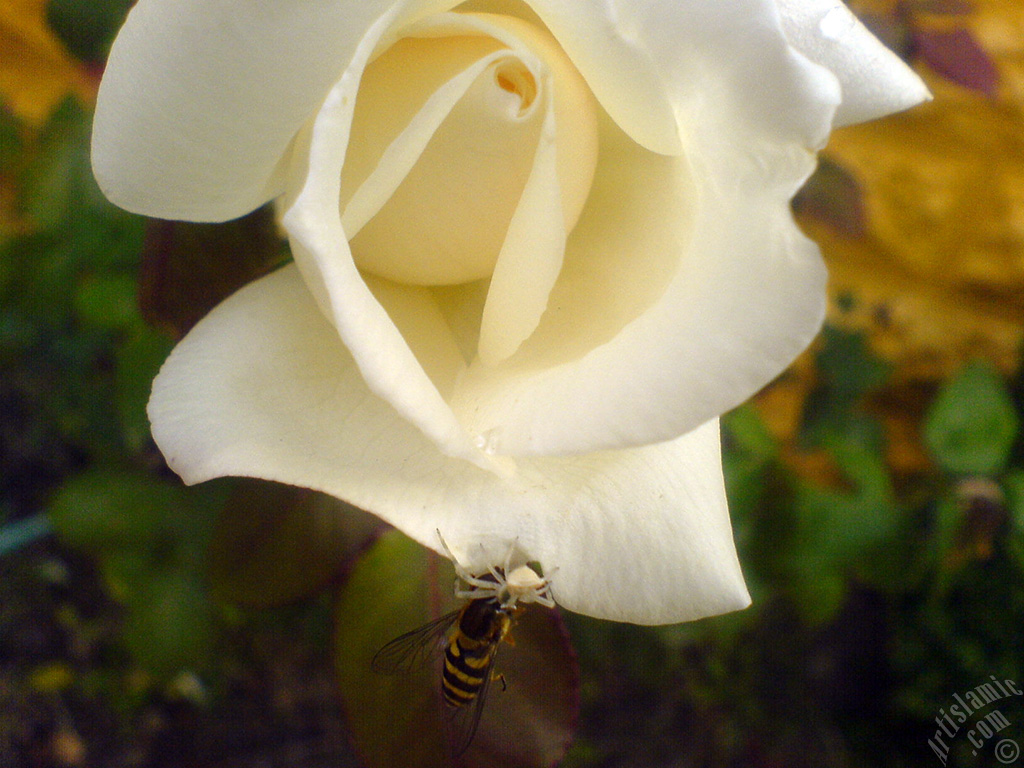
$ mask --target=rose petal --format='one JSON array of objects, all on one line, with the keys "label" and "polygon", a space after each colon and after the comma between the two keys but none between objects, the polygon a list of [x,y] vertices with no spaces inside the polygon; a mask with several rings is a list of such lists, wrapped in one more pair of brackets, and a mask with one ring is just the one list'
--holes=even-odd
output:
[{"label": "rose petal", "polygon": [[269,2],[240,4],[231,0],[142,0],[135,5],[112,48],[98,96],[92,147],[93,169],[104,192],[113,202],[131,211],[167,218],[209,221],[232,219],[257,207],[282,191],[280,164],[293,137],[347,65],[374,25],[386,27],[400,12],[409,16],[452,6],[452,2],[433,0],[399,3],[392,0]]},{"label": "rose petal", "polygon": [[[438,385],[425,373],[405,338],[365,285],[354,263],[337,208],[355,98],[351,90],[356,77],[347,74],[330,90],[312,124],[303,133],[294,148],[290,199],[285,201],[282,222],[290,236],[295,258],[325,314],[331,319],[356,360],[371,390],[394,405],[403,415],[430,436],[443,451],[498,471],[500,462],[479,451],[475,436],[466,431],[439,393]],[[363,60],[357,57],[350,69],[352,73],[360,72],[374,38],[370,37],[362,43]],[[482,21],[469,19],[463,24],[480,25]]]},{"label": "rose petal", "polygon": [[[294,146],[292,173],[301,177],[292,184],[292,199],[284,200],[281,222],[289,234],[294,258],[323,313],[333,323],[339,336],[353,354],[370,389],[382,397],[433,440],[443,452],[498,471],[498,462],[487,458],[457,419],[385,310],[371,292],[354,263],[338,209],[342,168],[347,146],[354,101],[349,78],[343,77],[329,92],[313,123],[301,132]],[[369,56],[369,45],[361,49],[363,57]],[[363,63],[353,65],[360,71]]]},{"label": "rose petal", "polygon": [[761,148],[762,165],[740,152],[729,154],[710,143],[707,153],[718,152],[713,175],[705,168],[647,152],[605,128],[593,202],[570,239],[565,274],[553,292],[550,311],[526,346],[504,365],[491,369],[474,364],[456,389],[452,404],[469,431],[483,435],[487,449],[499,454],[580,453],[664,441],[686,432],[743,401],[781,371],[813,338],[823,319],[825,271],[816,247],[798,232],[787,203],[814,163],[813,154],[796,148]]},{"label": "rose petal", "polygon": [[836,114],[835,125],[839,126],[866,121],[906,109],[932,97],[921,79],[897,56],[874,37],[840,0],[778,0],[785,33],[795,47],[813,61],[829,69],[839,78],[842,90],[842,102]]},{"label": "rose petal", "polygon": [[545,64],[535,74],[539,101],[543,106],[544,119],[533,156],[531,172],[525,184],[492,275],[488,297],[483,309],[479,338],[479,358],[487,365],[494,365],[510,357],[535,330],[549,304],[549,295],[563,267],[567,232],[574,228],[591,190],[599,146],[597,119],[598,107],[586,83],[552,37],[531,24],[505,18],[504,23],[526,49],[535,51]]},{"label": "rose petal", "polygon": [[373,295],[385,309],[430,379],[443,397],[449,396],[466,368],[465,358],[431,289],[427,287],[405,285],[366,274],[365,280]]},{"label": "rose petal", "polygon": [[547,98],[546,114],[530,173],[511,221],[491,278],[490,288],[482,316],[479,345],[479,356],[486,365],[494,365],[511,356],[535,330],[548,304],[548,296],[562,268],[566,237],[556,154],[555,117],[551,87],[549,82],[545,87]]},{"label": "rose petal", "polygon": [[314,304],[295,268],[287,267],[239,291],[207,316],[175,349],[156,380],[149,411],[156,439],[172,467],[190,484],[223,475],[255,476],[322,490],[371,510],[428,546],[438,550],[438,528],[461,561],[474,570],[502,561],[511,544],[554,576],[555,597],[566,608],[609,619],[647,623],[683,621],[743,607],[749,602],[733,547],[721,474],[717,421],[671,443],[583,457],[524,460],[516,474],[502,478],[439,452],[418,430],[367,389],[352,360]]},{"label": "rose petal", "polygon": [[[825,272],[816,248],[800,234],[792,219],[788,202],[815,166],[813,152],[825,142],[840,94],[837,78],[794,51],[783,37],[775,4],[767,2],[708,3],[686,0],[671,4],[651,2],[612,5],[616,31],[646,55],[675,109],[686,158],[644,157],[619,149],[625,141],[604,136],[595,187],[610,191],[593,199],[582,216],[604,224],[619,252],[608,259],[599,239],[582,228],[588,247],[613,264],[627,256],[635,260],[635,276],[623,265],[616,270],[628,277],[604,319],[595,313],[599,300],[561,302],[575,276],[567,256],[565,281],[555,285],[550,310],[529,342],[505,364],[489,371],[474,365],[455,392],[453,406],[469,430],[481,434],[486,448],[497,454],[523,455],[584,453],[664,441],[687,432],[744,400],[779,373],[813,338],[823,317]],[[599,95],[603,76],[598,49],[592,56],[573,54],[580,71]],[[545,17],[546,0],[530,4]],[[571,253],[580,235],[574,231],[567,246]]]},{"label": "rose petal", "polygon": [[578,0],[528,0],[561,43],[608,113],[639,144],[658,153],[676,154],[687,148],[687,134],[712,111],[730,118],[720,129],[739,124],[756,125],[776,138],[801,140],[806,146],[821,147],[827,138],[832,112],[839,99],[832,76],[791,51],[781,32],[776,5],[770,0],[743,0],[725,3],[702,0],[612,0],[587,6],[587,13],[580,13]]},{"label": "rose petal", "polygon": [[[537,13],[584,77],[599,103],[635,141],[654,152],[676,154],[682,149],[676,117],[656,64],[645,47],[636,37],[632,15],[655,0],[627,0],[625,8],[618,8],[619,2],[589,3],[583,11],[578,0],[527,0],[528,5]],[[668,15],[675,16],[673,26],[686,26],[685,12],[673,3]]]},{"label": "rose petal", "polygon": [[[480,75],[503,57],[503,53],[493,53],[480,58],[435,89],[419,111],[409,120],[406,126],[385,149],[373,170],[360,185],[344,209],[342,224],[349,239],[355,238],[363,227],[393,195],[420,158],[435,134]],[[412,254],[405,259],[416,259]]]},{"label": "rose petal", "polygon": [[[525,100],[502,84],[502,77],[533,79],[525,61],[503,49],[469,66],[464,72],[438,89],[430,102],[461,80],[463,85],[444,99],[448,110],[441,120],[414,120],[398,140],[417,134],[416,142],[423,152],[408,166],[390,152],[383,156],[379,169],[399,183],[392,189],[381,190],[389,195],[380,210],[350,242],[353,255],[359,268],[401,282],[426,285],[455,284],[491,277],[505,235],[529,175],[545,113],[534,98]],[[432,47],[442,57],[446,47],[459,48],[455,40]],[[403,166],[392,169],[384,168],[384,162]],[[348,217],[342,220],[348,235]],[[364,187],[376,182],[371,176]]]}]

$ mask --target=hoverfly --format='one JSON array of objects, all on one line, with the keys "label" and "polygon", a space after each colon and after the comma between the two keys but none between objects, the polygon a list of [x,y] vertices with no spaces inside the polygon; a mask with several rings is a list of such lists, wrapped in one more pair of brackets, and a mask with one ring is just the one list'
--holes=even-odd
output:
[{"label": "hoverfly", "polygon": [[[536,602],[550,608],[555,605],[550,593],[550,578],[543,578],[529,564],[510,568],[514,545],[510,548],[503,567],[488,566],[488,573],[478,576],[471,574],[459,564],[438,532],[442,547],[454,565],[457,575],[455,596],[469,600],[462,607],[392,640],[377,652],[371,663],[373,671],[384,674],[409,672],[421,667],[443,651],[441,694],[444,703],[446,727],[452,756],[457,757],[467,749],[475,734],[493,675],[492,671],[498,648],[509,632],[520,603]],[[465,583],[469,589],[462,589],[459,582]]]}]

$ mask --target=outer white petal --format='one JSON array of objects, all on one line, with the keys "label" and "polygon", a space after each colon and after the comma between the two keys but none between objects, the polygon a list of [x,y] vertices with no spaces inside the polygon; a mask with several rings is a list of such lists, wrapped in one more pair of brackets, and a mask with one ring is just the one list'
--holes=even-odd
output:
[{"label": "outer white petal", "polygon": [[[574,343],[584,324],[562,309],[551,309],[535,335],[506,365],[490,371],[474,366],[455,395],[454,406],[470,430],[484,436],[487,447],[498,454],[524,455],[581,453],[663,441],[687,432],[748,398],[782,371],[817,333],[824,314],[826,273],[816,247],[797,230],[788,204],[814,167],[814,152],[826,141],[840,96],[837,78],[795,51],[785,38],[774,2],[639,1],[601,6],[617,14],[616,26],[653,66],[675,109],[685,156],[674,158],[599,159],[596,184],[604,173],[618,174],[623,201],[638,195],[628,187],[644,174],[658,177],[644,208],[632,209],[610,198],[605,209],[584,210],[581,226],[592,244],[601,240],[586,228],[608,226],[611,239],[632,232],[634,240],[622,244],[623,253],[636,254],[643,246],[662,250],[655,258],[644,254],[644,264],[673,263],[660,297],[616,335],[587,350]],[[588,69],[577,61],[588,83],[606,76],[599,67]],[[534,0],[531,4],[542,17],[557,0]],[[663,222],[686,221],[685,231],[671,233]],[[606,128],[601,150],[624,143],[609,139]],[[648,238],[651,229],[665,229],[661,241]],[[570,252],[582,234],[575,232],[569,238]],[[637,216],[653,216],[645,225]]]},{"label": "outer white petal", "polygon": [[354,57],[358,45],[375,21],[386,13],[419,14],[434,6],[451,6],[452,2],[393,0],[280,0],[240,3],[233,0],[141,0],[134,7],[112,48],[97,100],[92,152],[94,171],[105,194],[118,205],[132,211],[166,218],[208,221],[231,219],[245,213],[281,193],[280,165],[295,134]]},{"label": "outer white petal", "polygon": [[[547,366],[551,350],[572,352],[574,337],[568,330],[560,348],[554,340],[559,329],[572,329],[572,315],[546,328],[551,344],[526,351],[508,366],[491,371],[475,365],[462,381],[454,402],[470,430],[484,436],[488,449],[499,454],[519,455],[584,452],[668,440],[741,403],[774,377],[815,337],[824,316],[826,271],[816,246],[796,229],[783,203],[794,191],[771,187],[768,179],[754,175],[741,181],[746,193],[740,204],[727,196],[696,221],[698,246],[691,249],[659,300],[612,339],[578,358]],[[793,160],[811,166],[810,156]],[[705,187],[705,201],[713,192]]]},{"label": "outer white petal", "polygon": [[150,411],[155,437],[172,467],[189,483],[224,475],[256,476],[324,490],[374,512],[425,544],[437,549],[439,528],[457,556],[472,568],[502,560],[511,542],[550,572],[556,567],[555,596],[565,608],[604,618],[645,623],[683,621],[743,607],[749,602],[732,543],[721,472],[716,420],[671,443],[580,457],[524,460],[516,474],[504,478],[444,455],[387,404],[369,392],[350,357],[314,303],[294,267],[288,267],[245,288],[214,310],[175,349],[155,382]]},{"label": "outer white petal", "polygon": [[837,112],[835,124],[839,126],[871,120],[893,112],[904,110],[930,98],[930,93],[921,79],[898,57],[873,36],[840,0],[778,0],[785,32],[792,44],[808,58],[832,71],[839,79],[842,89],[842,102]]},{"label": "outer white petal", "polygon": [[673,154],[686,150],[691,123],[704,121],[709,111],[729,115],[731,121],[756,125],[772,138],[798,139],[810,147],[824,145],[838,97],[833,80],[791,50],[783,37],[774,0],[734,0],[726,3],[703,0],[608,0],[586,4],[584,11],[577,0],[527,0],[562,45],[611,117],[639,144],[660,153]]}]

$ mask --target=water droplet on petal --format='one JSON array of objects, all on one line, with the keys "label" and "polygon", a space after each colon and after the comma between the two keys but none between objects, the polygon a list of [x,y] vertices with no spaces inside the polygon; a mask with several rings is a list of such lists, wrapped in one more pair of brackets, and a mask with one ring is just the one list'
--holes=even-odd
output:
[{"label": "water droplet on petal", "polygon": [[501,428],[493,428],[486,431],[482,434],[476,437],[474,442],[483,452],[489,455],[493,455],[497,452],[500,440]]}]

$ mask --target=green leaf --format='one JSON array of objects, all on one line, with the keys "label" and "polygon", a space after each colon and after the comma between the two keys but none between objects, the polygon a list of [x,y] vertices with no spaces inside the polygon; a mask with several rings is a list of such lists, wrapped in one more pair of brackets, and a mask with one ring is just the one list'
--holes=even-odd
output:
[{"label": "green leaf", "polygon": [[494,670],[507,679],[508,690],[503,691],[496,682],[492,684],[478,733],[462,761],[467,768],[537,768],[556,764],[569,748],[578,715],[579,671],[563,624],[557,611],[533,605],[517,617],[511,636],[514,646],[501,648]]},{"label": "green leaf", "polygon": [[797,609],[804,622],[811,627],[819,627],[832,620],[843,606],[847,595],[847,580],[842,574],[835,571],[822,570],[815,573],[809,570],[802,573],[794,591],[798,598]]},{"label": "green leaf", "polygon": [[[51,277],[44,274],[41,283],[54,282],[55,277],[72,286],[71,280],[86,272],[115,266],[127,270],[134,270],[142,242],[144,219],[113,206],[102,194],[93,175],[90,160],[91,113],[70,96],[60,103],[49,117],[25,170],[20,202],[26,215],[49,240],[47,271],[62,273]],[[30,262],[33,268],[40,269],[37,259]]]},{"label": "green leaf", "polygon": [[219,514],[209,552],[209,573],[216,596],[230,602],[259,607],[284,604],[308,595],[320,588],[379,532],[383,525],[378,519],[329,496],[314,491],[264,481],[241,479]]},{"label": "green leaf", "polygon": [[808,446],[824,447],[840,442],[848,442],[855,434],[860,442],[869,441],[879,449],[882,443],[882,429],[876,421],[863,415],[860,404],[865,395],[885,383],[892,367],[873,354],[863,333],[825,325],[821,335],[821,347],[816,356],[816,363],[822,380],[809,394],[804,402],[801,429],[801,441]]},{"label": "green leaf", "polygon": [[151,391],[153,380],[172,348],[172,342],[166,335],[144,325],[140,321],[116,350],[115,397],[123,441],[130,451],[139,452],[149,445],[151,437],[149,421],[146,408]]},{"label": "green leaf", "polygon": [[834,441],[828,448],[842,474],[844,483],[841,487],[824,487],[804,482],[796,486],[793,507],[796,516],[794,536],[789,553],[788,564],[797,601],[805,610],[805,616],[816,621],[827,620],[841,606],[847,580],[852,576],[885,590],[903,587],[892,575],[900,572],[899,561],[905,554],[906,513],[896,501],[888,470],[883,458],[871,444],[855,433],[845,441]]},{"label": "green leaf", "polygon": [[932,534],[930,543],[935,565],[941,569],[944,561],[952,550],[958,534],[964,523],[965,510],[962,502],[955,492],[949,491],[935,501],[933,509],[933,523]]},{"label": "green leaf", "polygon": [[66,481],[52,499],[47,510],[57,535],[69,545],[103,557],[129,551],[143,554],[154,567],[179,567],[199,570],[205,559],[213,517],[213,511],[223,504],[228,483],[221,481],[209,482],[198,488],[186,488],[178,482],[159,479],[137,472],[94,468]]},{"label": "green leaf", "polygon": [[22,134],[24,127],[18,119],[0,99],[0,173],[8,173],[16,166],[23,150],[24,142]]},{"label": "green leaf", "polygon": [[84,324],[93,328],[105,330],[122,330],[138,320],[139,316],[136,297],[137,288],[135,279],[132,275],[121,273],[106,273],[87,277],[78,284],[74,299],[74,309],[78,319]]},{"label": "green leaf", "polygon": [[822,346],[816,357],[816,363],[826,381],[837,397],[849,401],[885,383],[891,372],[891,365],[875,355],[869,346],[866,335],[862,332],[827,325],[821,330]]},{"label": "green leaf", "polygon": [[728,442],[741,452],[765,460],[777,458],[779,451],[778,442],[767,426],[754,406],[748,403],[738,407],[724,416],[722,421],[723,431]]},{"label": "green leaf", "polygon": [[805,548],[816,550],[826,559],[846,566],[856,561],[868,551],[894,539],[903,520],[896,505],[887,469],[882,458],[870,450],[854,445],[834,446],[832,453],[852,490],[827,488],[806,484],[798,487],[795,503]]},{"label": "green leaf", "polygon": [[86,210],[107,204],[92,175],[88,150],[91,132],[90,115],[80,103],[69,97],[60,103],[49,117],[41,133],[39,145],[34,161],[28,169],[24,194],[24,205],[29,216],[43,228],[58,227],[73,221]]},{"label": "green leaf", "polygon": [[[452,567],[396,532],[386,534],[360,558],[339,595],[336,606],[335,667],[357,748],[370,768],[399,765],[409,768],[426,768],[450,765],[443,722],[445,707],[440,696],[440,668],[435,664],[409,674],[383,675],[370,671],[372,656],[388,641],[456,607],[452,595]],[[528,768],[553,765],[566,753],[575,720],[578,694],[578,672],[558,612],[530,604],[517,618],[511,633],[515,643],[502,643],[494,668],[508,683],[504,692],[499,681],[493,682],[475,739],[459,762],[466,768]]]},{"label": "green leaf", "polygon": [[440,582],[449,585],[455,574],[445,566],[443,579],[436,578],[441,562],[416,543],[393,531],[384,535],[357,561],[335,604],[336,628],[334,640],[335,669],[356,746],[369,767],[402,765],[408,768],[426,768],[443,765],[445,750],[438,696],[439,682],[433,669],[417,670],[407,676],[384,676],[371,672],[371,661],[378,649],[393,638],[455,608],[449,589],[439,587]]},{"label": "green leaf", "polygon": [[958,474],[994,475],[1000,472],[1005,466],[1018,430],[1019,420],[1005,383],[996,370],[989,363],[975,362],[967,365],[940,390],[926,417],[924,429],[925,443],[938,465],[947,472]]},{"label": "green leaf", "polygon": [[723,454],[723,471],[726,485],[730,514],[734,529],[734,536],[741,551],[747,539],[752,536],[752,529],[758,518],[759,506],[765,493],[766,469],[764,463],[726,450]]},{"label": "green leaf", "polygon": [[99,569],[103,577],[104,585],[110,596],[122,604],[129,604],[138,590],[142,589],[154,574],[166,571],[166,563],[156,562],[152,552],[146,549],[111,549],[97,557]]},{"label": "green leaf", "polygon": [[129,608],[124,629],[125,642],[136,661],[147,670],[160,677],[168,677],[183,669],[195,669],[206,665],[212,649],[215,631],[213,606],[206,586],[195,574],[176,570],[149,572],[128,599]]},{"label": "green leaf", "polygon": [[129,472],[98,469],[77,475],[63,485],[50,503],[48,513],[58,535],[71,546],[96,553],[119,549],[148,549],[167,537],[170,524],[169,515],[182,515],[190,505],[189,492],[183,486]]},{"label": "green leaf", "polygon": [[1006,547],[1008,555],[1015,564],[1019,571],[1024,572],[1024,470],[1015,468],[1007,473],[1003,480],[1003,487],[1006,494],[1006,500],[1010,521],[1009,529],[1006,539]]},{"label": "green leaf", "polygon": [[[760,516],[759,511],[768,483],[768,476],[775,468],[780,446],[753,405],[747,404],[736,408],[722,419],[723,443],[723,467],[735,540],[742,555],[748,550],[756,550],[756,526]],[[748,573],[748,588],[751,582],[752,573]],[[751,557],[756,557],[756,552],[751,552]]]},{"label": "green leaf", "polygon": [[1024,469],[1012,469],[1003,479],[1003,487],[1007,497],[1007,503],[1010,515],[1012,529],[1024,536]]},{"label": "green leaf", "polygon": [[197,490],[129,471],[94,470],[82,474],[65,483],[49,505],[49,514],[57,534],[67,543],[96,555],[110,593],[127,607],[124,631],[125,644],[138,663],[154,674],[163,678],[185,669],[205,665],[214,637],[214,608],[201,574],[208,542],[212,511],[224,502],[224,483],[210,483]]}]

